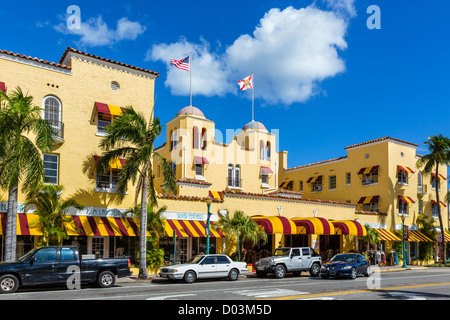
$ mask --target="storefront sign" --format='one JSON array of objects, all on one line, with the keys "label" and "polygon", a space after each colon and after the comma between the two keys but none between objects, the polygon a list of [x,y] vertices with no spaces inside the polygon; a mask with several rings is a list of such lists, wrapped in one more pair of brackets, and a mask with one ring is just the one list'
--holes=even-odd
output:
[{"label": "storefront sign", "polygon": [[99,207],[85,207],[84,209],[80,210],[74,209],[76,208],[71,207],[67,213],[67,214],[75,216],[81,216],[102,217],[118,217],[116,218],[124,217],[125,213],[128,210],[124,209],[111,208]]},{"label": "storefront sign", "polygon": [[[206,221],[207,219],[207,213],[201,213],[179,212],[173,212],[167,211],[163,213],[162,212],[161,217],[168,220],[187,220]],[[210,221],[212,222],[216,222],[220,219],[218,219],[218,214],[214,213],[211,216]]]},{"label": "storefront sign", "polygon": [[[17,213],[30,213],[35,210],[28,210],[28,212],[25,211],[26,207],[24,203],[18,203],[17,206]],[[6,213],[8,209],[8,202],[0,202],[0,213]],[[32,207],[30,206],[28,209],[29,209]]]}]

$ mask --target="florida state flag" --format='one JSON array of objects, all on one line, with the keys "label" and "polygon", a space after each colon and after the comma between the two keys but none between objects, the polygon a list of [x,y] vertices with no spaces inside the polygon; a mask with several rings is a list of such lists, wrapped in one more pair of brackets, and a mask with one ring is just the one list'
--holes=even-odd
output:
[{"label": "florida state flag", "polygon": [[253,75],[250,76],[240,81],[238,81],[239,87],[240,85],[240,90],[242,91],[250,89],[253,89]]}]

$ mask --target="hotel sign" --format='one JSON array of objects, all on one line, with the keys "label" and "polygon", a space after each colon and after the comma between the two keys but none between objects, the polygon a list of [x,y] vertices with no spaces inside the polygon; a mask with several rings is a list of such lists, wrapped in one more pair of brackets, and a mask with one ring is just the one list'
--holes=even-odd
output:
[{"label": "hotel sign", "polygon": [[[182,220],[201,221],[206,221],[207,219],[207,213],[177,212],[166,211],[161,214],[161,218],[169,220]],[[211,222],[215,222],[219,220],[218,218],[218,214],[216,213],[212,213],[211,216],[210,220]]]}]

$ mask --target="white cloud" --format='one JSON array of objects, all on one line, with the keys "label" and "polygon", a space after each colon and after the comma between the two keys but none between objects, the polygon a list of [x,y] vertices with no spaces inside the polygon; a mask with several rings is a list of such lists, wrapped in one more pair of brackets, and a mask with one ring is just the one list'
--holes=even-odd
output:
[{"label": "white cloud", "polygon": [[355,0],[323,0],[327,6],[339,14],[343,16],[347,16],[351,18],[355,17],[356,15],[356,10],[354,4]]},{"label": "white cloud", "polygon": [[[305,102],[320,91],[320,82],[345,71],[345,63],[339,56],[339,51],[347,48],[345,37],[348,25],[347,19],[334,11],[321,10],[314,5],[300,9],[289,7],[283,10],[273,9],[266,13],[251,35],[247,34],[241,36],[221,54],[211,52],[209,44],[203,40],[198,44],[190,43],[183,39],[176,43],[155,45],[146,53],[149,60],[161,60],[166,63],[168,72],[165,84],[173,94],[185,95],[189,93],[189,74],[170,65],[170,58],[182,59],[193,51],[197,57],[193,64],[193,72],[194,94],[210,96],[238,92],[237,82],[254,72],[255,97],[272,104],[283,104],[288,105],[298,102]],[[334,0],[335,6],[353,3],[352,1]],[[332,0],[327,0],[331,6]]]},{"label": "white cloud", "polygon": [[108,27],[107,23],[103,21],[102,16],[98,16],[97,18],[90,18],[85,22],[81,22],[81,27],[78,29],[68,29],[66,23],[62,22],[54,28],[58,31],[67,34],[79,35],[80,39],[78,43],[81,46],[87,46],[91,47],[100,46],[112,45],[124,40],[134,40],[147,29],[138,22],[133,22],[124,17],[118,20],[115,30]]}]

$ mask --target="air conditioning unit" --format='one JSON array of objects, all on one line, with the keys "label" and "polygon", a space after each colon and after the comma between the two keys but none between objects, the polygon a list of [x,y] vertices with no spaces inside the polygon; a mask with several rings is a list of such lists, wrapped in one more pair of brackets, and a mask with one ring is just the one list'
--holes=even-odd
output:
[{"label": "air conditioning unit", "polygon": [[362,184],[370,184],[374,181],[371,179],[363,179],[362,182]]}]

